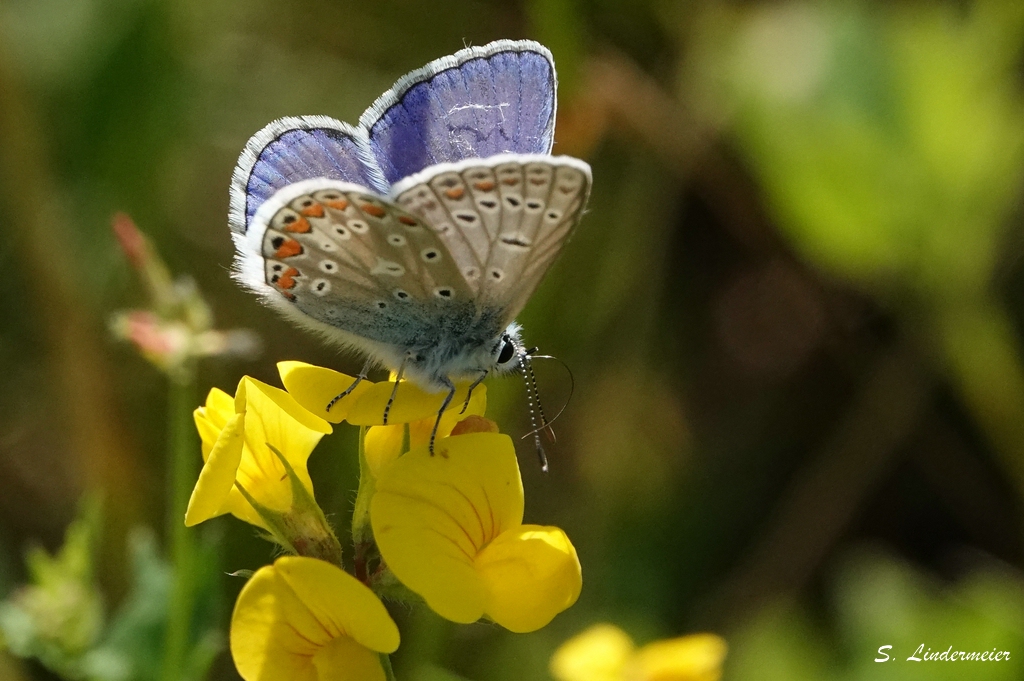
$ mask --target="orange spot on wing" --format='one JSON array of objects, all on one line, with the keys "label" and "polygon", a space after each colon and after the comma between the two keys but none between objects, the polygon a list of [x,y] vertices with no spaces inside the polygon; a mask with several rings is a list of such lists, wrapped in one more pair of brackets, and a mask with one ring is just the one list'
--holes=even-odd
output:
[{"label": "orange spot on wing", "polygon": [[502,184],[509,186],[516,186],[519,182],[519,178],[506,178],[502,180]]},{"label": "orange spot on wing", "polygon": [[386,216],[386,210],[380,206],[367,203],[359,206],[362,211],[367,214],[374,217],[380,218]]},{"label": "orange spot on wing", "polygon": [[531,184],[539,186],[540,185],[546,184],[547,180],[542,178],[531,178],[530,181]]},{"label": "orange spot on wing", "polygon": [[297,240],[293,239],[288,239],[283,242],[274,253],[274,258],[282,259],[299,255],[303,253],[303,248]]},{"label": "orange spot on wing", "polygon": [[569,186],[563,186],[558,189],[564,194],[570,194],[574,189],[573,187]]},{"label": "orange spot on wing", "polygon": [[482,181],[474,184],[475,188],[481,191],[485,191],[485,192],[493,190],[495,186],[495,183],[491,181]]},{"label": "orange spot on wing", "polygon": [[410,226],[415,226],[419,223],[416,220],[408,216],[402,215],[398,217],[400,223]]},{"label": "orange spot on wing", "polygon": [[296,284],[295,277],[299,275],[299,271],[294,268],[287,268],[279,277],[276,283],[280,289],[289,289],[294,288]]},{"label": "orange spot on wing", "polygon": [[304,216],[311,217],[323,217],[325,213],[324,208],[321,204],[315,202],[314,204],[300,211]]},{"label": "orange spot on wing", "polygon": [[284,226],[284,230],[294,233],[309,233],[312,229],[310,224],[306,218],[300,218]]},{"label": "orange spot on wing", "polygon": [[461,187],[457,187],[446,190],[444,193],[448,198],[454,200],[460,199],[464,194],[464,189]]},{"label": "orange spot on wing", "polygon": [[349,205],[349,201],[346,199],[338,199],[324,202],[330,207],[339,210],[345,210]]}]

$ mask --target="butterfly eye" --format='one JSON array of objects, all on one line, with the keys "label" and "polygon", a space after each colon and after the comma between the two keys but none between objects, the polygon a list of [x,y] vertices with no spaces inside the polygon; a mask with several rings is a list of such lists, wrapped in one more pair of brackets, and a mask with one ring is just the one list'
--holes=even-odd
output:
[{"label": "butterfly eye", "polygon": [[508,363],[513,357],[515,353],[515,346],[506,336],[496,362],[501,365]]}]

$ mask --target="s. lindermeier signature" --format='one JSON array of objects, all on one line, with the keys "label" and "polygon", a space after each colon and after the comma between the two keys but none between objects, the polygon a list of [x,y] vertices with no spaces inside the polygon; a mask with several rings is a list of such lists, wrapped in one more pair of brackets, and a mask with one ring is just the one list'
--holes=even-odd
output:
[{"label": "s. lindermeier signature", "polygon": [[[906,658],[906,661],[921,662],[944,661],[942,662],[976,661],[988,662],[995,661],[1010,661],[1010,651],[1001,651],[996,648],[983,651],[971,651],[955,650],[951,644],[947,649],[933,651],[930,647],[926,648],[922,642],[916,649],[913,654]],[[873,662],[885,662],[897,659],[891,645],[884,645],[878,648],[878,655]]]}]

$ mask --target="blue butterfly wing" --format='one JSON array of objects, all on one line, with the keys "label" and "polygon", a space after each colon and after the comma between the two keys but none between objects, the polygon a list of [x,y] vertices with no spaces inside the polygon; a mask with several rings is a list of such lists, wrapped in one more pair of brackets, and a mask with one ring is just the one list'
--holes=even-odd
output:
[{"label": "blue butterfly wing", "polygon": [[245,234],[259,207],[279,190],[293,183],[314,178],[326,178],[348,182],[385,192],[388,185],[374,159],[366,151],[365,134],[363,130],[324,116],[301,116],[276,120],[252,136],[240,156],[231,182],[229,221],[232,231]]},{"label": "blue butterfly wing", "polygon": [[403,77],[363,114],[359,124],[367,131],[369,151],[390,184],[433,165],[460,161],[469,158],[484,158],[504,153],[545,154],[551,151],[555,114],[556,77],[552,57],[547,49],[535,42],[502,40],[477,48],[468,48],[433,62]]}]

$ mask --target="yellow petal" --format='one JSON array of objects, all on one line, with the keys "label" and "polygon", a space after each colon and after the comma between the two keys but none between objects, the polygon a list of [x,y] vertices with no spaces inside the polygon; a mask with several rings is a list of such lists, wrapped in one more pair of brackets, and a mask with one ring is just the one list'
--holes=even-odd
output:
[{"label": "yellow petal", "polygon": [[184,520],[187,526],[192,526],[226,512],[225,506],[235,482],[238,467],[242,456],[244,440],[244,414],[235,414],[229,419],[219,435],[204,465],[190,499]]},{"label": "yellow petal", "polygon": [[318,672],[318,681],[385,681],[386,677],[382,668],[379,654],[371,651],[345,636],[333,640],[314,655],[312,661]]},{"label": "yellow petal", "polygon": [[[459,402],[458,409],[449,408],[445,411],[438,426],[437,438],[449,437],[457,424],[470,416],[482,416],[486,409],[486,385],[479,385],[473,392],[468,405],[463,413],[464,400]],[[410,449],[415,448],[429,444],[429,438],[435,422],[437,413],[436,409],[433,414],[426,418],[410,423]]]},{"label": "yellow petal", "polygon": [[[418,386],[408,381],[402,381],[395,393],[395,399],[388,413],[388,425],[401,424],[436,416],[447,392],[428,393]],[[384,411],[394,389],[394,381],[375,383],[362,394],[358,400],[350,406],[346,419],[350,423],[356,425],[383,425]],[[457,413],[461,410],[466,398],[469,382],[464,382],[457,385],[457,390],[446,411],[453,410]],[[478,386],[474,393],[482,387]]]},{"label": "yellow petal", "polygon": [[384,678],[372,676],[373,660],[380,667],[375,651],[392,653],[400,643],[398,631],[383,605],[367,587],[339,568],[326,562],[304,557],[284,557],[256,572],[240,593],[232,618],[230,638],[232,657],[241,676],[247,681],[275,681],[279,679],[313,681]]},{"label": "yellow petal", "polygon": [[559,681],[625,681],[624,669],[634,650],[634,644],[628,635],[619,628],[609,624],[597,624],[567,641],[557,649],[551,659],[550,666],[551,674]]},{"label": "yellow petal", "polygon": [[[382,468],[402,455],[405,438],[405,423],[385,426],[373,426],[368,429],[364,441],[365,455],[372,474],[376,477]],[[474,391],[464,413],[461,407],[457,410],[450,409],[445,412],[438,426],[437,439],[448,437],[459,423],[468,418],[482,416],[486,408],[486,386],[480,385]],[[436,418],[436,412],[432,416],[409,423],[409,449],[429,445],[429,440]],[[490,432],[498,433],[496,429]]]},{"label": "yellow petal", "polygon": [[376,492],[371,502],[371,521],[375,538],[383,558],[396,577],[412,590],[422,596],[434,611],[449,620],[465,623],[476,621],[484,614],[487,594],[474,566],[477,553],[501,533],[520,526],[523,512],[523,489],[513,446],[508,436],[484,433],[447,438],[437,442],[436,455],[431,457],[426,447],[414,449],[379,472]]},{"label": "yellow petal", "polygon": [[576,602],[582,586],[581,568],[575,549],[563,531],[556,527],[525,525],[503,533],[487,546],[477,557],[476,565],[487,590],[486,614],[497,623],[514,632],[523,633],[537,630],[546,625],[558,614]]},{"label": "yellow petal", "polygon": [[332,430],[330,424],[305,410],[286,392],[245,376],[240,383],[236,396],[236,404],[246,413],[245,428],[245,452],[239,465],[237,479],[254,498],[267,507],[279,511],[287,511],[291,506],[291,484],[280,461],[268,445],[277,448],[288,461],[312,497],[313,489],[307,470],[308,457],[322,436]]},{"label": "yellow petal", "polygon": [[220,432],[228,421],[235,413],[234,399],[218,388],[213,388],[208,395],[205,405],[197,408],[194,412],[194,420],[201,439],[203,459],[206,460]]},{"label": "yellow petal", "polygon": [[347,396],[332,406],[330,413],[325,408],[336,397],[349,388],[356,379],[343,373],[297,361],[282,361],[277,366],[284,386],[300,405],[313,414],[332,423],[338,423],[344,420],[350,408],[374,384],[364,380]]},{"label": "yellow petal", "polygon": [[378,597],[367,587],[355,578],[334,565],[317,559],[294,556],[278,558],[274,565],[280,575],[323,627],[335,636],[340,635],[348,636],[361,645],[377,652],[390,653],[395,651],[399,644],[399,633],[397,627]]},{"label": "yellow petal", "polygon": [[217,388],[212,388],[209,393],[205,405],[201,408],[214,425],[221,429],[228,419],[236,413],[234,399],[224,391]]},{"label": "yellow petal", "polygon": [[273,566],[266,566],[255,573],[243,588],[236,602],[232,617],[230,633],[230,650],[238,672],[245,681],[270,681],[274,679],[286,679],[297,681],[318,681],[316,670],[310,659],[318,650],[329,642],[330,638],[293,592],[279,576]]},{"label": "yellow petal", "polygon": [[638,652],[634,663],[642,678],[648,681],[717,681],[721,676],[723,662],[727,652],[727,643],[720,637],[713,634],[696,634],[673,639],[655,642],[642,647]]},{"label": "yellow petal", "polygon": [[364,439],[364,454],[371,473],[376,478],[379,474],[380,470],[398,458],[402,453],[405,436],[405,424],[383,426],[373,426],[367,429]]},{"label": "yellow petal", "polygon": [[201,440],[201,451],[203,460],[206,461],[219,435],[222,428],[215,425],[205,414],[203,407],[199,407],[193,411],[194,422]]},{"label": "yellow petal", "polygon": [[275,403],[280,410],[286,413],[294,420],[309,429],[325,435],[333,432],[331,425],[323,419],[311,413],[300,405],[291,394],[281,389],[274,387],[250,377],[246,376],[240,382],[235,398],[236,411],[240,411],[237,405],[242,404],[254,398],[247,391],[254,389],[263,397]]}]

